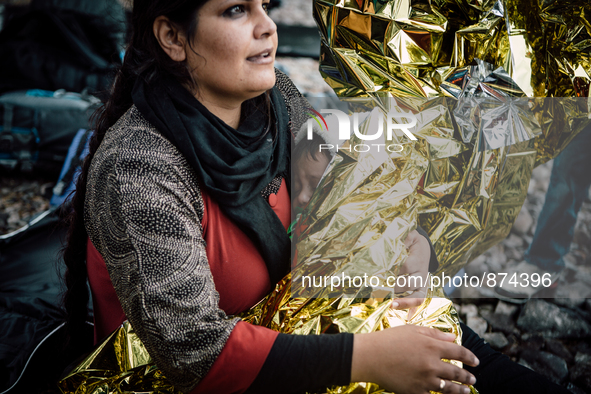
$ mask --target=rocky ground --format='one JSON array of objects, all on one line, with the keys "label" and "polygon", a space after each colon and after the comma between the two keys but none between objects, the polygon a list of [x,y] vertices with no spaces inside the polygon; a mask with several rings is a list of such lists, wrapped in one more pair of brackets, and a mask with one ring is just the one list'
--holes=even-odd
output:
[{"label": "rocky ground", "polygon": [[[492,289],[459,289],[453,296],[461,318],[495,348],[506,354],[514,360],[541,373],[577,394],[591,392],[591,199],[584,203],[578,218],[571,251],[565,258],[567,265],[555,294],[548,294],[547,298],[531,300],[524,305],[514,305],[492,298]],[[508,238],[489,250],[466,267],[467,274],[477,275],[483,272],[502,272],[512,265],[522,261],[524,251],[531,241],[548,186],[551,169],[551,162],[535,169],[529,186],[527,200]],[[26,178],[2,175],[0,179],[0,234],[5,234],[18,228],[34,215],[46,209],[55,180],[46,178]],[[280,58],[276,62],[293,79],[300,90],[309,95],[326,95],[332,93],[318,73],[318,62],[312,59]],[[311,0],[283,0],[283,6],[271,12],[272,19],[284,24],[314,26],[311,16]]]},{"label": "rocky ground", "polygon": [[0,235],[11,232],[23,226],[36,214],[44,211],[49,208],[49,199],[51,196],[51,190],[57,180],[45,177],[32,177],[10,176],[2,175],[0,178]]},{"label": "rocky ground", "polygon": [[[565,257],[566,267],[555,290],[545,294],[545,298],[533,299],[522,305],[514,305],[492,298],[492,289],[486,288],[479,289],[463,288],[453,294],[454,301],[462,319],[494,348],[506,354],[517,362],[547,376],[550,380],[563,385],[574,393],[591,393],[591,200],[586,199],[578,217],[570,253]],[[523,255],[532,238],[548,187],[552,161],[535,169],[530,184],[525,204],[508,237],[502,242],[490,249],[466,267],[468,275],[480,275],[484,272],[504,272],[512,266],[523,260]]]}]

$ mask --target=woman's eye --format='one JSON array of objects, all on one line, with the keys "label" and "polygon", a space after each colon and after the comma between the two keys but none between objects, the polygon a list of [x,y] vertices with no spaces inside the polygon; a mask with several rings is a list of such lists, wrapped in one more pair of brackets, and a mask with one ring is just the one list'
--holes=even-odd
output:
[{"label": "woman's eye", "polygon": [[235,17],[240,15],[245,12],[245,6],[243,5],[236,5],[231,7],[224,12],[224,16],[231,17]]},{"label": "woman's eye", "polygon": [[263,3],[262,6],[265,12],[268,14],[269,10],[269,3]]}]

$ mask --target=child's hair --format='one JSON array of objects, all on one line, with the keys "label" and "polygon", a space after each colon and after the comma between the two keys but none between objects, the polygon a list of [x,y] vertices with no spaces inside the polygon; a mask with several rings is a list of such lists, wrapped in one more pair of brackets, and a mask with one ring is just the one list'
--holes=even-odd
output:
[{"label": "child's hair", "polygon": [[306,154],[315,160],[318,160],[318,154],[324,154],[329,161],[332,159],[332,154],[330,150],[326,149],[320,149],[320,144],[326,144],[326,141],[316,133],[313,133],[312,139],[303,138],[296,143],[294,150],[292,154],[292,162],[295,164],[301,158]]}]

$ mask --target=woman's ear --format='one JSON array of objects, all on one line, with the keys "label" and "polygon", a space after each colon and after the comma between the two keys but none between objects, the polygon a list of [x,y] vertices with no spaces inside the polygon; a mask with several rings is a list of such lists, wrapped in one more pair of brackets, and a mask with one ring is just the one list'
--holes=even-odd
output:
[{"label": "woman's ear", "polygon": [[186,58],[185,46],[186,40],[185,34],[181,31],[165,16],[160,16],[155,19],[153,26],[153,31],[155,36],[164,52],[167,53],[172,60],[180,62],[185,60]]}]

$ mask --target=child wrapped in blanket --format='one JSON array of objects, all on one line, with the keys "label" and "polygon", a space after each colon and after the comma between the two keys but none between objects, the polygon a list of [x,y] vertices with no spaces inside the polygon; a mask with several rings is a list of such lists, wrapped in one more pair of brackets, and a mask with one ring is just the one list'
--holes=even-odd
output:
[{"label": "child wrapped in blanket", "polygon": [[[552,393],[567,392],[564,388],[549,381],[541,375],[510,360],[506,355],[494,350],[468,326],[460,322],[462,345],[474,353],[481,363],[475,367],[464,365],[465,369],[477,377],[476,389],[481,393],[531,393],[535,392]],[[324,175],[327,167],[344,141],[340,141],[323,129],[314,125],[312,138],[307,138],[308,133],[304,126],[297,136],[292,154],[292,201],[293,217],[305,208]],[[409,255],[398,274],[419,275],[426,279],[428,272],[434,272],[439,264],[433,247],[425,231],[419,228],[408,235],[404,242]],[[412,316],[422,302],[424,295],[428,293],[426,288],[396,287],[395,293],[414,292],[414,297],[396,299],[392,304],[392,308],[398,309],[409,308],[408,318],[407,322],[413,324]],[[327,116],[328,129],[338,127],[336,119]],[[367,392],[384,392],[377,387],[364,386]]]},{"label": "child wrapped in blanket", "polygon": [[[292,217],[296,218],[301,211],[305,208],[324,175],[325,171],[338,149],[345,141],[339,140],[336,134],[328,131],[338,129],[337,119],[333,116],[326,117],[327,126],[326,130],[313,123],[313,134],[309,138],[306,123],[296,137],[295,144],[292,154],[293,173],[292,202]],[[420,276],[421,280],[411,282],[414,284],[427,282],[427,273],[436,271],[438,263],[434,249],[426,232],[420,228],[409,233],[404,242],[408,252],[409,256],[399,272],[399,275]],[[412,307],[417,306],[426,292],[425,288],[412,287],[409,280],[407,286],[394,288],[397,294],[407,292],[413,293],[413,298],[401,301],[405,306]],[[369,112],[359,114],[359,123],[363,122],[368,117]]]}]

